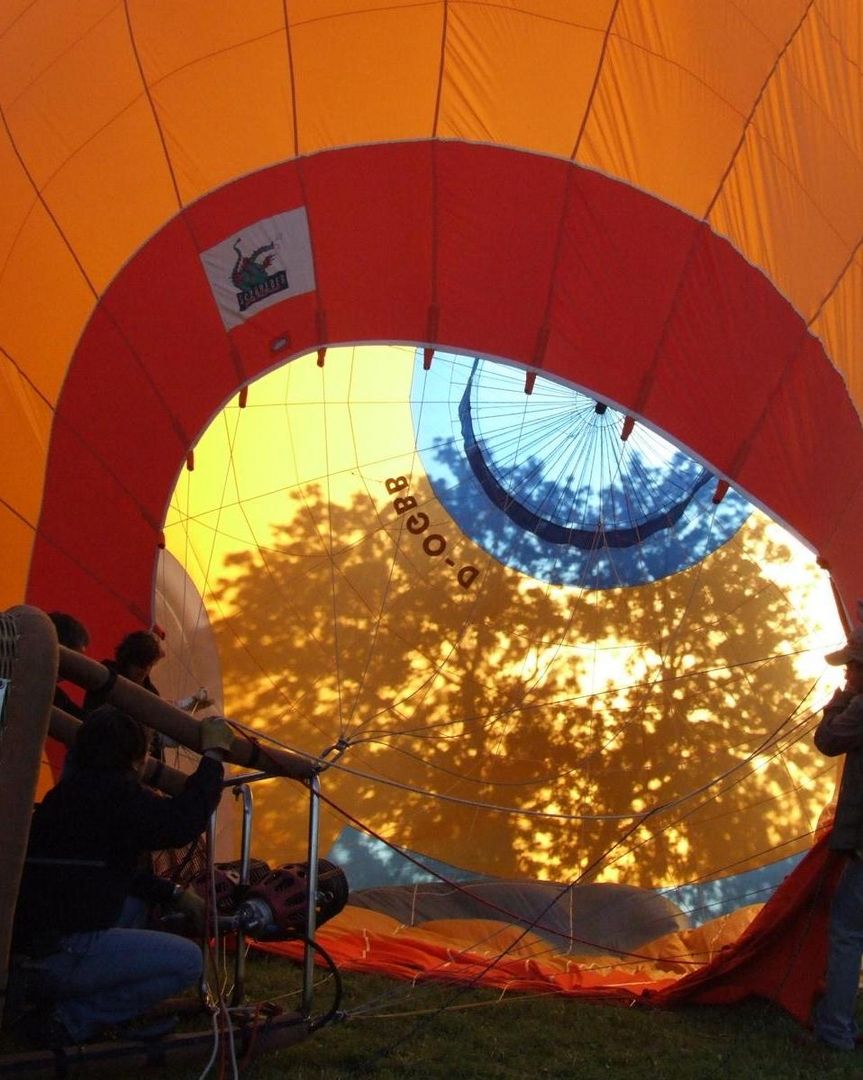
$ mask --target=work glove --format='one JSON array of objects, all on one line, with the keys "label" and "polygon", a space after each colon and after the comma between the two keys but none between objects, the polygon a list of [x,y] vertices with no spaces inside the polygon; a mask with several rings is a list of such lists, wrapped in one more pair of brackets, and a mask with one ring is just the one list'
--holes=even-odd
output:
[{"label": "work glove", "polygon": [[214,704],[213,700],[210,698],[206,688],[202,687],[194,693],[176,702],[177,706],[184,710],[194,712],[198,709],[208,708]]},{"label": "work glove", "polygon": [[206,923],[206,902],[193,888],[186,887],[172,903],[174,910],[180,913],[185,917],[189,930],[198,935],[204,931]]},{"label": "work glove", "polygon": [[234,739],[231,729],[226,719],[220,716],[204,717],[200,722],[200,742],[201,752],[212,749],[220,750],[226,753],[230,752]]}]

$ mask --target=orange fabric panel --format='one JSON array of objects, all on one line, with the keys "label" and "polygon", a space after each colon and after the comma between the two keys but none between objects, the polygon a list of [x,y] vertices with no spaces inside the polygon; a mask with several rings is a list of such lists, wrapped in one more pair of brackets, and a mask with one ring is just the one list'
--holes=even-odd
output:
[{"label": "orange fabric panel", "polygon": [[[36,4],[0,42],[0,47],[15,54],[8,62],[11,73],[0,91],[0,99],[13,139],[37,188],[42,192],[59,226],[97,292],[107,284],[130,254],[177,208],[161,143],[141,81],[130,39],[123,7],[95,2],[76,6],[76,18],[59,18],[49,5]],[[33,40],[40,41],[34,54]]]},{"label": "orange fabric panel", "polygon": [[[1,500],[34,530],[40,509],[42,473],[47,452],[53,413],[46,402],[23,376],[18,367],[0,351],[0,427],[3,443],[0,459],[10,467],[3,469],[6,480]],[[17,463],[17,468],[11,468],[13,462]]]},{"label": "orange fabric panel", "polygon": [[[721,171],[740,136],[745,119],[686,68],[674,63],[660,63],[646,50],[615,34],[610,38],[607,58],[579,148],[578,161],[622,178],[647,191],[660,194],[666,200],[700,218],[714,195]],[[617,121],[623,109],[628,117],[625,125]],[[682,144],[698,152],[681,154]]]},{"label": "orange fabric panel", "polygon": [[46,753],[43,752],[40,767],[34,799],[36,803],[40,802],[50,789],[55,785],[57,778],[51,763]]},{"label": "orange fabric panel", "polygon": [[[77,16],[69,20],[50,12],[50,5],[33,5],[32,15],[3,39],[0,57],[6,67],[3,49],[31,49],[28,35],[36,33],[40,36],[39,58],[31,61],[36,69],[22,70],[22,62],[16,55],[6,86],[0,85],[0,92],[9,127],[38,189],[45,189],[73,158],[82,152],[86,157],[88,145],[107,129],[141,96],[141,85],[130,44],[123,7],[96,2],[81,4]],[[111,184],[110,172],[102,176],[103,184]],[[122,169],[124,163],[117,161],[113,164]]]},{"label": "orange fabric panel", "polygon": [[[631,957],[604,955],[578,956],[577,944],[571,953],[557,952],[537,934],[496,920],[476,919],[435,920],[408,927],[381,913],[349,906],[318,930],[317,940],[338,965],[346,970],[386,973],[398,978],[464,981],[520,992],[553,992],[569,995],[605,995],[628,997],[646,992],[659,993],[704,966],[739,937],[756,914],[759,906],[733,913],[697,929],[663,937],[634,951]],[[302,944],[294,942],[255,943],[257,950],[297,960],[302,956]]]},{"label": "orange fabric panel", "polygon": [[440,114],[436,135],[440,137],[492,142],[568,157],[573,153],[582,119],[586,112],[612,6],[609,0],[594,0],[590,3],[568,4],[449,4]]},{"label": "orange fabric panel", "polygon": [[0,534],[4,539],[3,572],[0,576],[0,608],[5,609],[18,603],[21,596],[26,589],[34,531],[34,527],[20,516],[18,512],[7,504],[4,499],[0,499]]},{"label": "orange fabric panel", "polygon": [[[93,297],[68,247],[41,205],[34,201],[21,221],[5,264],[5,287],[0,290],[0,325],[3,329],[2,348],[52,404],[59,395],[68,361],[92,307]],[[34,269],[36,262],[50,268],[50,283],[45,283]]]},{"label": "orange fabric panel", "polygon": [[[298,121],[298,153],[307,154],[323,147],[427,137],[432,131],[438,88],[444,5],[402,3],[357,7],[351,4],[290,4],[292,65]],[[333,5],[342,17],[329,18]]]},{"label": "orange fabric panel", "polygon": [[[863,226],[863,210],[855,196],[863,184],[863,163],[850,152],[844,133],[828,132],[816,121],[821,115],[791,72],[787,73],[787,98],[779,84],[771,83],[754,126],[747,131],[745,142],[709,219],[714,230],[730,238],[774,283],[805,317],[811,317],[832,289]],[[803,158],[811,174],[773,167],[775,162],[799,159],[801,142],[807,148]]]},{"label": "orange fabric panel", "polygon": [[[104,23],[113,24],[117,9],[112,0],[76,0],[58,17],[57,9],[48,3],[21,3],[16,13],[5,2],[0,38],[0,98],[5,109],[42,83],[48,83],[54,76],[50,73],[59,65],[75,66],[78,61],[68,53],[78,51],[80,42],[92,35],[93,39],[104,32]],[[101,38],[97,49],[104,47],[104,38]],[[79,74],[87,77],[87,72],[79,69]],[[100,53],[99,60],[106,61],[106,57]]]},{"label": "orange fabric panel", "polygon": [[863,322],[863,251],[858,251],[851,265],[822,310],[812,324],[812,331],[822,339],[833,362],[841,373],[854,401],[858,403],[858,412],[863,401],[863,336],[856,330]]},{"label": "orange fabric panel", "polygon": [[173,189],[166,159],[148,100],[139,94],[107,126],[98,132],[71,157],[53,177],[47,192],[48,201],[65,235],[97,293],[105,289],[128,258],[167,220],[179,210],[179,204]]},{"label": "orange fabric panel", "polygon": [[[200,1],[182,5],[154,1],[135,9],[135,40],[184,205],[235,177],[294,155],[293,89],[287,52],[282,0],[254,4],[221,3],[219,20],[207,17],[212,5]],[[218,126],[218,138],[213,138],[213,124]],[[255,123],[250,123],[250,110],[254,110]]]},{"label": "orange fabric panel", "polygon": [[[185,0],[180,6],[171,0],[149,0],[144,4],[135,6],[131,11],[137,45],[148,80],[153,86],[160,86],[182,71],[188,71],[200,87],[215,79],[219,71],[208,64],[222,55],[236,55],[239,62],[246,45],[275,37],[284,38],[284,5],[282,0],[262,0],[250,6],[242,0],[222,0],[216,13],[208,0]],[[230,81],[238,99],[250,104],[255,97],[256,86],[265,86],[275,73],[246,67],[238,62]],[[278,78],[284,79],[286,72],[282,69]]]}]

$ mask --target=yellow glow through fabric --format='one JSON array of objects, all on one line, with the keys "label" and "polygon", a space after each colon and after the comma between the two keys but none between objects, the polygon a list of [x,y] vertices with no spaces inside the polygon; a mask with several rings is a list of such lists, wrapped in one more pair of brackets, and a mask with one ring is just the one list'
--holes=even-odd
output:
[{"label": "yellow glow through fabric", "polygon": [[[328,351],[323,368],[309,355],[253,384],[245,409],[232,401],[196,447],[195,471],[182,473],[165,529],[168,545],[202,593],[220,651],[227,714],[257,731],[309,752],[322,752],[342,738],[351,746],[323,779],[326,796],[387,840],[484,874],[568,881],[580,877],[654,887],[742,871],[763,862],[766,844],[777,858],[803,849],[832,788],[832,770],[814,756],[805,733],[829,690],[818,643],[834,632],[833,602],[825,577],[798,543],[757,511],[731,540],[693,568],[646,585],[600,591],[550,585],[503,566],[461,531],[430,490],[417,450],[411,412],[413,349],[371,347]],[[303,798],[273,783],[256,789],[256,843],[263,857],[288,858],[304,844]],[[446,558],[429,557],[395,504],[409,494],[447,543]],[[324,812],[324,849],[346,822],[339,814]],[[475,588],[461,588],[456,573],[468,565],[480,572]]]},{"label": "yellow glow through fabric", "polygon": [[767,275],[813,327],[860,402],[860,239],[863,232],[863,96],[860,89],[860,8],[843,0],[686,3],[598,0],[386,1],[372,5],[354,0],[240,3],[87,0],[4,2],[0,6],[0,168],[5,182],[0,227],[0,417],[22,452],[4,455],[0,493],[12,553],[0,578],[0,601],[9,605],[22,596],[46,458],[44,414],[38,439],[7,418],[18,409],[7,388],[22,377],[32,385],[43,414],[55,404],[74,348],[105,287],[140,246],[184,206],[237,177],[288,158],[351,144],[433,138],[495,143],[568,158],[644,189],[706,221]]}]

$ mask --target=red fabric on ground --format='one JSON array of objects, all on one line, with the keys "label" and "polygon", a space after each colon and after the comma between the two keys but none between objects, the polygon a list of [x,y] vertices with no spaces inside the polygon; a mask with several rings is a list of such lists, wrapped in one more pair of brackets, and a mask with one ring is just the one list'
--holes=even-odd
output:
[{"label": "red fabric on ground", "polygon": [[[736,941],[721,948],[712,960],[688,974],[678,975],[680,958],[665,938],[657,943],[658,953],[645,946],[642,964],[634,956],[627,962],[609,957],[571,957],[550,953],[546,942],[507,924],[465,920],[402,926],[389,917],[368,909],[348,909],[320,931],[319,940],[337,965],[348,970],[386,973],[398,978],[452,980],[522,992],[557,992],[565,995],[621,998],[663,1007],[691,1004],[731,1004],[755,996],[773,1001],[805,1025],[822,984],[825,967],[830,902],[845,859],[827,848],[826,833],[788,876]],[[304,948],[300,941],[252,944],[254,948],[300,960]],[[465,940],[480,941],[478,947],[465,947]],[[669,948],[663,962],[662,942]]]},{"label": "red fabric on ground", "polygon": [[844,864],[844,857],[828,849],[826,834],[784,881],[738,941],[725,949],[705,967],[679,980],[672,986],[646,995],[658,1005],[734,1003],[751,996],[758,996],[774,1001],[802,1024],[807,1022],[822,983],[826,964],[828,923],[830,900]]}]

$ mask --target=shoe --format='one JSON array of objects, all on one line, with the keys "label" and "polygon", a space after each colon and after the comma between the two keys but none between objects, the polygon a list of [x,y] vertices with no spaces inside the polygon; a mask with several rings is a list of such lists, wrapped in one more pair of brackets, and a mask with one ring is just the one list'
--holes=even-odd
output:
[{"label": "shoe", "polygon": [[791,1040],[794,1045],[802,1049],[816,1051],[825,1051],[837,1053],[844,1053],[855,1050],[855,1046],[840,1046],[826,1041],[821,1038],[813,1031],[807,1030],[808,1031],[796,1032],[791,1036]]}]

